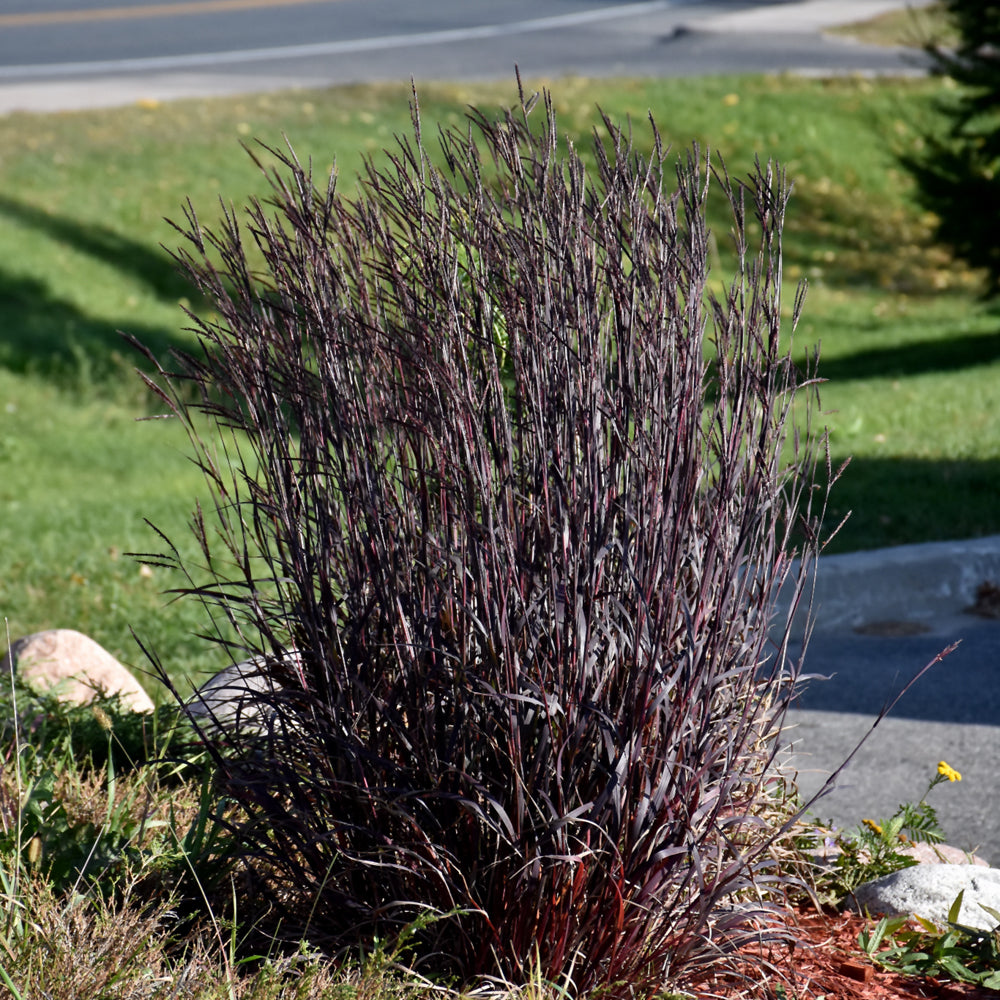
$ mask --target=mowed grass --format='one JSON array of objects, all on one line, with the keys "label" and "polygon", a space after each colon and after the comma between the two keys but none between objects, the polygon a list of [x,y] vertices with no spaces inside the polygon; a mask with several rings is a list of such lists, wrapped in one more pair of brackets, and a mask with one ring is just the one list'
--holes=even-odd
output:
[{"label": "mowed grass", "polygon": [[[189,557],[196,553],[185,524],[197,498],[208,502],[180,429],[170,421],[136,421],[157,410],[132,370],[139,360],[117,331],[133,333],[159,354],[193,345],[181,307],[202,308],[163,251],[182,242],[164,216],[180,219],[186,198],[208,224],[218,220],[221,200],[239,206],[266,191],[266,181],[240,144],[290,142],[322,179],[336,162],[342,188],[351,189],[364,155],[376,155],[409,127],[408,87],[382,86],[143,106],[61,115],[10,115],[0,121],[0,609],[13,636],[50,627],[82,628],[130,664],[144,665],[130,628],[153,647],[177,679],[225,665],[194,633],[210,629],[202,610],[190,602],[167,604],[161,592],[182,582],[126,552],[146,552],[162,544],[143,519],[154,521]],[[852,464],[836,488],[831,522],[854,510],[830,551],[1000,532],[1000,316],[978,300],[978,278],[932,241],[934,219],[923,213],[896,156],[917,147],[951,90],[939,81],[811,80],[765,76],[656,81],[568,79],[530,83],[549,86],[563,127],[582,148],[602,109],[614,120],[632,118],[637,147],[649,149],[648,111],[680,155],[694,141],[740,177],[757,157],[778,159],[796,185],[784,236],[788,303],[799,279],[810,284],[805,315],[796,337],[802,351],[822,345],[823,404],[835,463],[853,455]],[[467,104],[500,109],[516,100],[514,83],[499,85],[426,85],[419,90],[424,126],[461,124]],[[728,244],[724,216],[716,206],[720,280],[727,278]]]},{"label": "mowed grass", "polygon": [[[68,393],[37,376],[0,371],[0,547],[3,571],[0,577],[0,609],[12,637],[52,627],[75,628],[95,638],[121,660],[141,671],[150,669],[131,635],[131,630],[162,653],[166,667],[175,668],[179,679],[196,669],[219,669],[194,632],[206,630],[204,616],[192,601],[167,605],[163,590],[173,584],[163,569],[128,554],[148,552],[159,540],[145,522],[146,517],[186,543],[186,513],[201,489],[201,476],[184,455],[186,440],[179,425],[137,420],[138,410],[96,391],[88,399],[80,393]],[[155,694],[159,687],[151,682],[145,685]]]}]

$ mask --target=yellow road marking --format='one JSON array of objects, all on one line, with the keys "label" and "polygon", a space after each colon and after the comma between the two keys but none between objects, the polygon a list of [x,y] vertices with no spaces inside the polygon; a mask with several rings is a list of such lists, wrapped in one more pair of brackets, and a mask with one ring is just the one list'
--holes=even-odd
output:
[{"label": "yellow road marking", "polygon": [[16,27],[54,25],[168,17],[174,15],[193,15],[332,2],[338,0],[188,0],[188,2],[170,3],[157,3],[139,7],[113,7],[88,10],[0,14],[0,27]]}]

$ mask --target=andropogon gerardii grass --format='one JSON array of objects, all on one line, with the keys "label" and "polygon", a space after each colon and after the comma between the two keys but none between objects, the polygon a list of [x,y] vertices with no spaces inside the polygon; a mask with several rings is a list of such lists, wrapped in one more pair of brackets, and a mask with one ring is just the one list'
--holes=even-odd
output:
[{"label": "andropogon gerardii grass", "polygon": [[[815,286],[799,341],[809,345],[822,334],[829,370],[839,390],[823,396],[841,411],[831,417],[839,453],[864,453],[851,474],[873,467],[845,499],[842,480],[837,504],[856,508],[850,546],[939,537],[938,529],[973,534],[989,521],[938,508],[941,455],[974,455],[983,472],[944,469],[949,496],[987,493],[994,476],[982,454],[990,429],[968,415],[989,415],[988,365],[995,352],[990,317],[960,297],[931,291],[969,277],[938,268],[945,259],[936,253],[921,262],[927,283],[906,272],[928,227],[904,207],[906,184],[871,155],[846,164],[829,156],[829,136],[800,127],[801,121],[818,122],[843,139],[839,147],[870,151],[865,134],[896,136],[928,84],[768,79],[601,83],[601,100],[672,109],[669,125],[682,142],[695,133],[729,148],[730,163],[746,163],[749,148],[775,149],[780,136],[796,142],[779,153],[797,158],[791,169],[812,219],[819,204],[865,206],[869,209],[836,219],[794,253],[793,263]],[[152,249],[163,237],[154,224],[186,191],[210,206],[216,190],[245,192],[218,164],[243,159],[217,148],[237,135],[217,122],[252,120],[254,133],[288,129],[310,151],[331,148],[329,133],[336,133],[338,153],[363,142],[345,129],[364,127],[369,149],[386,142],[385,98],[341,92],[233,101],[218,110],[207,102],[47,119],[21,117],[6,124],[26,142],[10,142],[2,164],[8,187],[47,206],[45,213],[12,213],[22,224],[8,227],[19,248],[6,289],[17,289],[7,329],[35,330],[22,316],[38,321],[46,336],[25,337],[32,350],[55,342],[88,315],[112,343],[116,327],[147,331],[138,324],[154,316],[159,345],[177,296],[191,294],[181,283],[152,276],[153,300],[111,264],[147,260],[97,226],[103,220],[121,237],[136,219]],[[175,493],[191,496],[197,484],[182,481],[183,461],[173,467],[160,425],[143,425],[145,437],[121,430],[135,413],[104,404],[110,381],[99,368],[103,344],[80,340],[70,360],[81,365],[66,394],[48,382],[50,362],[41,352],[3,376],[0,501],[5,505],[5,607],[16,607],[24,625],[43,627],[57,611],[135,656],[126,625],[172,654],[166,663],[173,676],[226,661],[225,651],[199,649],[186,632],[202,627],[200,610],[176,605],[164,612],[154,594],[168,577],[141,578],[120,552],[146,543],[122,536],[122,510],[164,523]],[[585,129],[593,98],[586,81],[571,81],[557,88],[568,118],[578,106],[577,130]],[[913,297],[861,288],[855,250],[864,273],[922,292]],[[935,429],[952,425],[959,448],[942,445],[917,414],[932,410]],[[456,119],[461,88],[439,88],[440,116]],[[88,269],[73,289],[77,258],[91,254],[109,267]],[[62,972],[54,970],[48,979],[22,981],[22,989],[52,992]],[[193,121],[210,121],[204,131],[216,144],[192,146]],[[889,178],[900,198],[872,194],[874,177]],[[862,260],[870,234],[865,220],[878,219],[875,256]],[[335,106],[341,118],[312,122],[299,105],[313,112]],[[38,282],[24,280],[30,251],[38,256]],[[99,951],[76,936],[67,954]],[[920,491],[901,476],[918,465]],[[172,142],[179,155],[166,158],[155,142]],[[887,478],[881,452],[899,459]],[[36,915],[43,907],[43,893],[25,903]],[[52,235],[55,250],[46,258],[41,234]],[[879,270],[889,256],[898,257],[898,269]],[[110,199],[100,179],[115,173]],[[913,439],[923,449],[912,463],[900,457],[914,452]],[[131,578],[141,579],[151,596],[139,594]],[[129,488],[140,466],[143,490]],[[115,141],[124,135],[135,148],[124,151]],[[60,519],[88,531],[71,535]],[[958,393],[947,375],[963,375]],[[116,355],[115,372],[131,366]],[[900,108],[896,123],[885,104]],[[120,505],[106,512],[109,495]],[[106,293],[108,303],[86,297]],[[911,499],[900,511],[899,494]]]},{"label": "andropogon gerardii grass", "polygon": [[[815,485],[823,438],[807,432],[811,371],[796,368],[781,305],[781,228],[787,191],[781,171],[760,165],[740,184],[693,152],[675,158],[653,133],[653,155],[643,157],[609,119],[594,143],[595,169],[561,144],[551,101],[538,112],[522,94],[519,108],[496,117],[472,110],[466,127],[440,133],[443,168],[429,159],[418,115],[384,168],[368,163],[358,197],[346,198],[277,149],[271,199],[206,230],[190,208],[178,258],[218,318],[192,318],[202,350],[149,382],[188,426],[216,508],[195,518],[202,566],[164,555],[189,574],[188,592],[241,638],[221,641],[229,654],[253,654],[266,680],[264,726],[219,725],[203,732],[224,795],[240,814],[221,818],[233,839],[260,930],[339,953],[406,934],[416,968],[468,982],[482,976],[626,996],[677,980],[780,919],[781,881],[768,861],[776,737],[799,667],[786,656],[787,623],[774,620],[777,587],[806,602],[826,492]],[[721,296],[709,292],[706,197],[716,186],[731,207],[737,269]],[[249,265],[244,233],[267,263],[263,274]],[[206,414],[222,433],[207,440],[198,430]],[[748,217],[755,218],[760,238],[747,242]]]}]

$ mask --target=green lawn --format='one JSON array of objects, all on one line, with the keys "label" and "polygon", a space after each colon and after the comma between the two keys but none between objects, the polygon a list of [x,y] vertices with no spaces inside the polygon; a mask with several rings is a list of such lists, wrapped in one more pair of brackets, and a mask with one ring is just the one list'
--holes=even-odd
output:
[{"label": "green lawn", "polygon": [[[203,488],[179,428],[167,421],[135,421],[156,410],[131,368],[139,361],[117,332],[132,332],[159,353],[192,345],[180,305],[200,306],[159,244],[174,248],[182,241],[163,216],[180,219],[186,197],[210,223],[220,216],[219,199],[238,205],[267,186],[240,142],[282,143],[284,134],[322,176],[336,160],[341,184],[352,185],[363,154],[376,153],[408,126],[408,88],[387,85],[53,115],[12,115],[0,119],[0,602],[12,636],[48,627],[80,627],[129,663],[143,664],[128,628],[155,647],[174,676],[221,666],[191,633],[206,628],[199,609],[184,601],[166,606],[161,591],[179,583],[161,569],[144,569],[125,553],[154,549],[160,541],[143,523],[148,517],[190,554],[186,520]],[[835,460],[855,456],[834,495],[834,513],[855,512],[830,551],[1000,532],[1000,316],[977,298],[978,278],[931,241],[933,221],[922,212],[895,155],[918,146],[946,86],[928,81],[811,80],[766,76],[652,81],[550,81],[563,128],[583,147],[602,107],[614,120],[632,116],[637,145],[649,147],[648,110],[679,153],[696,140],[740,177],[758,156],[779,158],[796,184],[784,240],[789,302],[798,278],[811,286],[797,341],[803,349],[822,343],[823,401]],[[511,85],[438,85],[421,88],[424,125],[460,123],[467,103],[499,108],[517,96]],[[719,231],[720,275],[726,275],[727,237]]]}]

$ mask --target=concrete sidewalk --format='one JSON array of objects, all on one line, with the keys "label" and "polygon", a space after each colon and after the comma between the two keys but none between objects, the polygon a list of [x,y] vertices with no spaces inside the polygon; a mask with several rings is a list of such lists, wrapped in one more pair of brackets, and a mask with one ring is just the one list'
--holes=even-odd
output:
[{"label": "concrete sidewalk", "polygon": [[799,0],[799,2],[780,2],[712,17],[702,25],[702,29],[720,32],[784,33],[807,34],[819,32],[830,27],[859,23],[902,8],[917,8],[930,5],[932,0],[837,0]]}]

